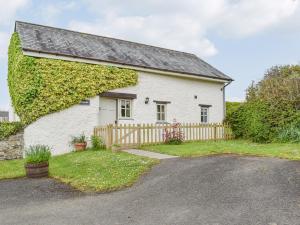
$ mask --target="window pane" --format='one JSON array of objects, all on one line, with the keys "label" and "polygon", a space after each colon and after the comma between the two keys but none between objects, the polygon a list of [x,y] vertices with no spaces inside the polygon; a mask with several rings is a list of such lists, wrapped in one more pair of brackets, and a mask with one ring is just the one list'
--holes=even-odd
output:
[{"label": "window pane", "polygon": [[132,113],[131,110],[131,100],[121,99],[119,101],[119,108],[120,114],[118,115],[122,118],[131,118]]},{"label": "window pane", "polygon": [[122,108],[121,111],[121,117],[125,117],[126,115],[125,114],[126,110]]},{"label": "window pane", "polygon": [[130,118],[130,109],[126,109],[126,117]]},{"label": "window pane", "polygon": [[165,115],[166,106],[162,104],[157,104],[157,121],[164,121],[166,120]]},{"label": "window pane", "polygon": [[202,107],[201,110],[201,122],[203,123],[207,123],[208,121],[208,108],[206,108]]},{"label": "window pane", "polygon": [[125,100],[121,100],[121,107],[125,107]]},{"label": "window pane", "polygon": [[165,119],[165,113],[162,113],[161,116],[161,120],[164,121]]},{"label": "window pane", "polygon": [[130,101],[126,101],[126,108],[129,109],[130,109]]}]

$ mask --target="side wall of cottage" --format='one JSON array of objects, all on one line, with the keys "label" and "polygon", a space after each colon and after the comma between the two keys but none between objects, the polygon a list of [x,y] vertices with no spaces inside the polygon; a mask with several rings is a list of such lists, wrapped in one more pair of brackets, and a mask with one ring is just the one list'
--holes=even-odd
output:
[{"label": "side wall of cottage", "polygon": [[[132,118],[128,120],[118,120],[118,123],[156,123],[156,101],[164,101],[169,102],[166,107],[166,120],[170,123],[175,119],[179,122],[200,122],[200,108],[199,104],[210,105],[209,110],[209,123],[222,122],[224,116],[223,91],[220,91],[224,84],[220,82],[216,82],[165,75],[161,75],[148,72],[139,72],[138,85],[120,89],[110,90],[114,92],[136,94],[137,98],[132,101]],[[25,147],[36,144],[44,144],[52,147],[54,155],[66,153],[71,151],[73,147],[70,145],[71,137],[83,133],[88,137],[93,134],[94,127],[98,125],[104,125],[115,122],[117,118],[117,108],[116,99],[96,96],[90,99],[89,105],[76,105],[64,110],[42,117],[25,128],[24,135]],[[145,98],[149,98],[149,103],[145,104]]]}]

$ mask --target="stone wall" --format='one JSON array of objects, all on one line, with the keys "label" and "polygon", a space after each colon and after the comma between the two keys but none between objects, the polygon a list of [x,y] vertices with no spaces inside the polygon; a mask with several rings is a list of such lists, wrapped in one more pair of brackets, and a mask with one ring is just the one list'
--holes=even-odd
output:
[{"label": "stone wall", "polygon": [[23,132],[19,132],[18,134],[9,136],[9,137],[1,141],[0,142],[0,160],[15,159],[24,157],[23,156],[24,143]]}]

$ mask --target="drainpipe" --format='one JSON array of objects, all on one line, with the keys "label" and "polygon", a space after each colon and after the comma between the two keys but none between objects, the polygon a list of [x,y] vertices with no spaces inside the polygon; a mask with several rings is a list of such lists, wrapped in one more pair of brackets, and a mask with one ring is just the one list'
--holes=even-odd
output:
[{"label": "drainpipe", "polygon": [[223,90],[223,121],[225,118],[226,112],[226,108],[225,93],[225,89],[230,83],[231,85],[232,80],[229,81],[229,82],[224,85],[221,89],[222,92]]}]

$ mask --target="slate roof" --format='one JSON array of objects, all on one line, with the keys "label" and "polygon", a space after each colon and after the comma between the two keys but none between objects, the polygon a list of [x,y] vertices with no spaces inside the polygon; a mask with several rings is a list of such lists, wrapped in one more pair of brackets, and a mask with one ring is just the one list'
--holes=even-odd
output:
[{"label": "slate roof", "polygon": [[3,118],[8,118],[9,116],[9,112],[7,111],[0,111],[0,117]]},{"label": "slate roof", "polygon": [[63,29],[16,21],[15,30],[19,34],[23,50],[28,51],[66,56],[120,64],[151,69],[189,74],[199,76],[231,81],[233,79],[213,67],[195,55],[188,53],[132,42],[118,39],[77,32]]}]

